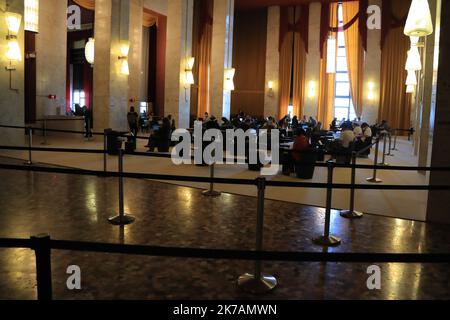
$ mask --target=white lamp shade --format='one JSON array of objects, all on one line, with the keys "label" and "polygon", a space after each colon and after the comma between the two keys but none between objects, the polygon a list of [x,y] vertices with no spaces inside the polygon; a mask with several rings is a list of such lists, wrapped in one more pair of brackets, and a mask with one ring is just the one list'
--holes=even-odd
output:
[{"label": "white lamp shade", "polygon": [[413,86],[417,85],[417,79],[415,71],[408,71],[408,75],[406,81],[406,85],[409,86]]},{"label": "white lamp shade", "polygon": [[39,0],[25,0],[24,4],[25,8],[24,21],[24,27],[26,31],[37,32],[35,33],[39,32]]},{"label": "white lamp shade", "polygon": [[336,45],[337,45],[335,37],[329,37],[327,41],[327,62],[326,73],[330,74],[335,73],[336,73]]},{"label": "white lamp shade", "polygon": [[415,86],[413,85],[408,85],[406,91],[406,93],[414,93],[415,89]]},{"label": "white lamp shade", "polygon": [[273,81],[269,81],[268,84],[268,88],[269,90],[273,90],[274,88],[274,82]]},{"label": "white lamp shade", "polygon": [[191,70],[187,70],[186,73],[186,85],[191,85],[195,84],[194,76],[192,71]]},{"label": "white lamp shade", "polygon": [[8,43],[8,50],[6,54],[7,59],[13,61],[22,61],[22,56],[20,48],[18,41],[14,39],[15,40],[10,40]]},{"label": "white lamp shade", "polygon": [[129,70],[129,66],[128,61],[127,59],[123,59],[121,63],[121,73],[124,75],[128,75],[130,74]]},{"label": "white lamp shade", "polygon": [[225,74],[224,85],[224,90],[228,91],[232,91],[235,89],[234,82],[235,71],[237,71],[233,68],[228,68],[230,69],[225,69],[224,76]]},{"label": "white lamp shade", "polygon": [[95,58],[95,39],[93,38],[89,38],[88,42],[86,43],[85,50],[85,56],[87,61],[92,65],[94,64]]},{"label": "white lamp shade", "polygon": [[121,41],[120,46],[121,57],[128,57],[130,48],[130,44],[129,41],[123,40],[125,41]]},{"label": "white lamp shade", "polygon": [[422,66],[421,57],[417,46],[412,46],[410,50],[408,51],[408,55],[406,64],[405,69],[409,71],[409,70],[414,71],[418,71],[422,70]]},{"label": "white lamp shade", "polygon": [[316,82],[314,81],[310,81],[308,84],[308,97],[311,98],[315,97],[316,93]]},{"label": "white lamp shade", "polygon": [[187,59],[187,70],[191,70],[192,72],[195,62],[195,58],[193,57],[191,57]]},{"label": "white lamp shade", "polygon": [[17,35],[20,29],[21,21],[22,17],[20,14],[8,12],[5,15],[5,17],[9,33],[13,35]]},{"label": "white lamp shade", "polygon": [[404,30],[404,34],[408,36],[417,36],[419,37],[423,36],[427,36],[433,33],[433,25],[429,5],[427,0],[412,0],[412,2]]}]

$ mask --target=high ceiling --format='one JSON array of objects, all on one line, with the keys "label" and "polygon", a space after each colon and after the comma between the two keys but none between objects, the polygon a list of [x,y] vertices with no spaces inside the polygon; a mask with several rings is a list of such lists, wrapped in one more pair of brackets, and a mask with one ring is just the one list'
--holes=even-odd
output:
[{"label": "high ceiling", "polygon": [[[302,4],[314,2],[323,2],[327,3],[340,1],[338,0],[235,0],[235,5],[237,9],[247,9],[263,7],[274,6],[278,5],[279,6],[285,6]],[[339,0],[342,1],[351,1],[349,0]]]}]

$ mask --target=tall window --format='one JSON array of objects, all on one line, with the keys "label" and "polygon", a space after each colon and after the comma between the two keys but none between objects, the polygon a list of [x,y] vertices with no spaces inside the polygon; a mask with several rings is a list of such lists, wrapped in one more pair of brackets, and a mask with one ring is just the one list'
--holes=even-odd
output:
[{"label": "tall window", "polygon": [[356,113],[352,101],[351,96],[350,83],[347,62],[345,39],[343,28],[344,25],[343,20],[343,8],[342,4],[338,4],[338,9],[339,29],[337,37],[338,44],[337,63],[336,67],[335,88],[334,116],[339,120],[344,118],[347,119],[352,120],[356,118]]}]

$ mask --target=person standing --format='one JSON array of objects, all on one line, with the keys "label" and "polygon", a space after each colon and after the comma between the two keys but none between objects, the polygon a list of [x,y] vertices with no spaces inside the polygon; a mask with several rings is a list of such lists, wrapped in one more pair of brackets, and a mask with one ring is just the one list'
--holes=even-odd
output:
[{"label": "person standing", "polygon": [[88,139],[92,138],[93,137],[92,130],[92,114],[88,108],[86,107],[88,106],[83,106],[82,110],[82,114],[84,118],[85,134],[85,138]]},{"label": "person standing", "polygon": [[139,116],[135,111],[134,107],[132,107],[131,106],[130,111],[127,115],[127,119],[129,126],[130,130],[134,137],[138,136],[137,135],[138,129],[138,120]]}]

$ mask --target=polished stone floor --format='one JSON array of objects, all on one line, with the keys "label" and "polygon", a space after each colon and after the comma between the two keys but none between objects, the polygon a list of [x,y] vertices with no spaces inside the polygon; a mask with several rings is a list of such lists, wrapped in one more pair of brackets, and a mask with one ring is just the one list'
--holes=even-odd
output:
[{"label": "polished stone floor", "polygon": [[[0,170],[0,237],[12,237],[27,238],[34,234],[47,233],[56,239],[152,245],[208,248],[253,249],[256,218],[256,198],[225,194],[215,200],[201,196],[201,190],[156,182],[126,179],[126,211],[136,216],[137,222],[123,229],[109,225],[106,219],[117,212],[117,181],[113,178],[100,178]],[[382,290],[369,291],[366,285],[368,264],[330,263],[264,263],[264,271],[278,277],[279,287],[273,292],[259,297],[243,293],[235,286],[238,275],[252,270],[252,262],[163,258],[55,251],[52,255],[53,289],[55,299],[228,299],[241,298],[278,299],[450,299],[450,271],[448,264],[380,264],[382,272]],[[397,253],[450,252],[450,226],[438,225],[367,215],[359,221],[344,220],[333,212],[331,232],[343,238],[342,246],[328,250],[338,252],[392,252]],[[323,209],[276,201],[266,200],[266,211],[264,249],[269,250],[292,251],[319,251],[324,250],[312,244],[311,239],[322,232],[324,215]],[[35,299],[35,260],[31,250],[0,249],[0,299]],[[67,267],[74,264],[80,266],[82,273],[82,290],[75,292],[66,289]]]}]

